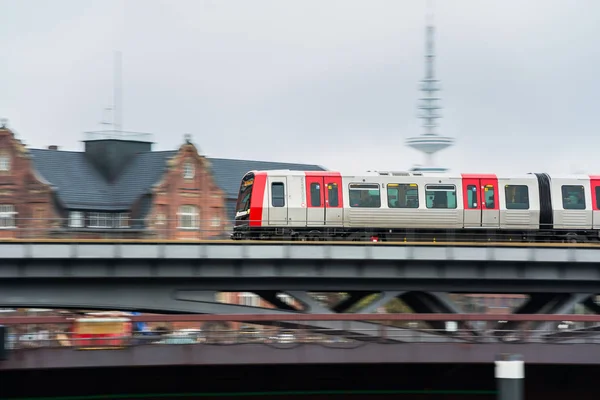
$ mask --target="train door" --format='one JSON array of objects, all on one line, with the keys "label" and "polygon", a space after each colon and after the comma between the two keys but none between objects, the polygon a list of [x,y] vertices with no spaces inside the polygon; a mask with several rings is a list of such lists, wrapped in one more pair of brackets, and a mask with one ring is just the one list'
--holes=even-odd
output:
[{"label": "train door", "polygon": [[275,226],[288,225],[288,197],[287,178],[283,177],[269,176],[268,181],[268,194],[269,198],[268,207],[268,217],[269,225]]},{"label": "train door", "polygon": [[592,201],[592,223],[593,229],[600,229],[600,206],[599,208],[600,202],[600,176],[590,176],[590,182]]},{"label": "train door", "polygon": [[500,210],[499,205],[498,182],[497,177],[487,177],[480,179],[481,196],[482,222],[482,227],[489,228],[499,228],[500,224]]},{"label": "train door", "polygon": [[343,223],[343,208],[342,185],[342,180],[341,176],[325,176],[325,194],[326,216],[326,225],[335,226],[341,226]]},{"label": "train door", "polygon": [[481,227],[482,223],[482,209],[480,201],[481,196],[480,195],[481,188],[480,180],[476,178],[463,178],[463,192],[464,214],[464,222],[463,224],[465,228],[470,228]]},{"label": "train door", "polygon": [[500,215],[498,197],[498,181],[495,176],[475,175],[471,175],[467,176],[463,175],[464,228],[482,227],[487,228],[499,228],[500,222]]},{"label": "train door", "polygon": [[324,177],[320,176],[311,176],[307,175],[306,180],[307,201],[306,208],[307,212],[306,217],[307,226],[322,226],[325,222],[325,200]]}]

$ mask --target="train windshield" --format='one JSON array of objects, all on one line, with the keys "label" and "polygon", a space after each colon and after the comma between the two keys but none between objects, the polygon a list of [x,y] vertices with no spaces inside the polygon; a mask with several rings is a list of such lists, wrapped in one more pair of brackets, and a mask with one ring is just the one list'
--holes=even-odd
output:
[{"label": "train windshield", "polygon": [[242,180],[238,196],[236,207],[236,219],[241,218],[247,216],[249,211],[252,191],[254,180],[254,173],[247,173]]}]

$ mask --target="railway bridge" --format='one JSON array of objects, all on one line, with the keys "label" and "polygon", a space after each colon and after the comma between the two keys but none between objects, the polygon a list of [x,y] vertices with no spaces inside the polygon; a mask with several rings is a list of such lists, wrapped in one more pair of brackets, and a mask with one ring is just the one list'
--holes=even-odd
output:
[{"label": "railway bridge", "polygon": [[[440,244],[289,242],[251,242],[213,241],[186,243],[160,242],[38,242],[0,242],[0,307],[29,307],[128,310],[151,312],[214,314],[274,314],[282,317],[301,314],[373,313],[392,299],[399,298],[416,313],[442,313],[460,315],[465,313],[452,299],[452,294],[477,293],[525,294],[529,299],[515,310],[515,314],[566,314],[579,302],[598,315],[600,308],[593,299],[600,291],[600,252],[594,245],[574,244]],[[273,304],[274,308],[262,308],[217,302],[218,292],[252,292]],[[326,305],[310,296],[310,292],[344,292],[349,295],[338,304]],[[304,321],[305,326],[345,331],[343,323],[334,321],[316,322]],[[518,328],[523,322],[511,321],[493,327],[497,332]],[[370,331],[374,325],[368,321],[352,324],[355,331]],[[297,301],[290,304],[281,300],[278,293],[284,293]],[[547,328],[549,323],[540,321],[527,328]],[[597,328],[587,325],[581,334],[591,335]],[[440,321],[432,321],[433,328],[444,329]],[[470,324],[473,336],[481,335],[478,329]],[[367,296],[374,300],[363,302]],[[410,341],[410,335],[402,340]]]}]

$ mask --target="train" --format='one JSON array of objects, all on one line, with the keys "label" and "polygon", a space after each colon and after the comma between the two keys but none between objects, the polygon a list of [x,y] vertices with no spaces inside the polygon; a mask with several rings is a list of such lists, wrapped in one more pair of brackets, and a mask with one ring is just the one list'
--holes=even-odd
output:
[{"label": "train", "polygon": [[495,174],[371,171],[358,175],[353,175],[330,171],[258,170],[246,172],[241,181],[236,207],[232,240],[372,241],[376,242],[437,241],[479,241],[562,242],[579,243],[600,241],[600,176],[538,173],[526,173],[515,175],[499,175]]}]

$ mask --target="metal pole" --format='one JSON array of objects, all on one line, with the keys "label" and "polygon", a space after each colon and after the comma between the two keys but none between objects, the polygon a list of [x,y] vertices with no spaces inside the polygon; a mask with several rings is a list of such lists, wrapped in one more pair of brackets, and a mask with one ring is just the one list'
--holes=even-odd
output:
[{"label": "metal pole", "polygon": [[8,333],[6,327],[2,325],[0,325],[0,361],[3,361],[8,359]]},{"label": "metal pole", "polygon": [[500,354],[496,356],[495,365],[495,377],[497,381],[498,395],[497,400],[524,400],[524,363],[522,355],[516,354]]}]

